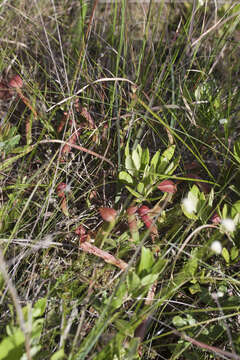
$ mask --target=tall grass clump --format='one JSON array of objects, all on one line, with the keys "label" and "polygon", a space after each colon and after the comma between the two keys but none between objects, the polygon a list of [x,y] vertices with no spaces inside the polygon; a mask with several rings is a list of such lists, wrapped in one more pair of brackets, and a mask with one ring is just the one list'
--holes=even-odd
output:
[{"label": "tall grass clump", "polygon": [[0,8],[0,115],[0,360],[119,359],[240,359],[240,296],[239,266],[240,202],[239,77],[240,3],[236,1],[148,1],[102,0],[40,1],[1,1]]}]

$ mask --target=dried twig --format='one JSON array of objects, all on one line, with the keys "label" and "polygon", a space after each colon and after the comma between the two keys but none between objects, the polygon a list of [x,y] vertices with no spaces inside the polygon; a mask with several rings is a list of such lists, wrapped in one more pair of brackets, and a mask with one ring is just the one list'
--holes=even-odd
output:
[{"label": "dried twig", "polygon": [[82,251],[83,249],[83,251],[94,255],[101,258],[106,262],[116,266],[120,268],[121,270],[125,270],[127,267],[129,265],[120,259],[115,258],[115,257],[107,252],[102,250],[97,247],[86,241],[84,242],[80,242],[79,246]]},{"label": "dried twig", "polygon": [[50,143],[57,143],[64,144],[65,146],[67,145],[80,151],[85,152],[89,154],[99,158],[104,161],[105,161],[111,165],[113,168],[114,166],[114,165],[110,160],[99,154],[91,150],[84,148],[84,147],[61,140],[54,139],[52,140],[42,140],[37,144]]}]

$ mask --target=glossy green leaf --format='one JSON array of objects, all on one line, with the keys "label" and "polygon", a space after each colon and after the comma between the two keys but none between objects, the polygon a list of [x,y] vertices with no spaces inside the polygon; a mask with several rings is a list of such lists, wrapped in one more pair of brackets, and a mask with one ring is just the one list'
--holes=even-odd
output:
[{"label": "glossy green leaf", "polygon": [[141,250],[141,255],[139,263],[137,267],[137,273],[141,278],[150,272],[152,267],[154,264],[155,260],[151,250],[143,246]]},{"label": "glossy green leaf", "polygon": [[160,156],[160,151],[157,151],[152,158],[150,164],[152,169],[153,167],[154,171],[155,173],[156,171],[159,160]]},{"label": "glossy green leaf", "polygon": [[124,171],[121,171],[118,176],[119,178],[119,180],[123,181],[129,184],[133,184],[133,180],[130,174]]},{"label": "glossy green leaf", "polygon": [[130,156],[129,143],[128,141],[125,148],[125,158],[129,156]]},{"label": "glossy green leaf", "polygon": [[224,247],[222,250],[222,255],[225,260],[227,264],[229,264],[230,258],[230,256],[228,250]]},{"label": "glossy green leaf", "polygon": [[134,196],[139,199],[142,199],[142,195],[128,186],[126,186],[127,190]]},{"label": "glossy green leaf", "polygon": [[149,165],[150,156],[149,153],[149,149],[147,148],[143,150],[141,160],[141,166],[144,170],[146,167],[146,165]]},{"label": "glossy green leaf", "polygon": [[228,208],[227,204],[224,204],[222,211],[222,218],[227,218],[228,214]]},{"label": "glossy green leaf", "polygon": [[171,146],[163,152],[161,156],[159,166],[158,164],[157,172],[161,174],[165,173],[165,171],[168,165],[174,154],[175,150],[175,145],[173,145]]},{"label": "glossy green leaf", "polygon": [[140,144],[138,144],[137,147],[137,151],[139,155],[140,160],[142,157],[142,152],[143,152],[142,148]]},{"label": "glossy green leaf", "polygon": [[141,166],[141,159],[139,154],[138,149],[134,149],[136,150],[133,150],[132,155],[132,161],[136,170],[139,170]]},{"label": "glossy green leaf", "polygon": [[173,156],[175,151],[175,147],[177,146],[174,145],[172,145],[162,153],[161,159],[164,158],[162,159],[167,159],[169,161],[171,160]]},{"label": "glossy green leaf", "polygon": [[125,160],[125,164],[126,170],[130,173],[128,174],[134,175],[134,166],[131,156],[127,156]]},{"label": "glossy green leaf", "polygon": [[139,182],[137,186],[137,190],[140,194],[144,194],[145,185],[141,182],[140,183]]}]

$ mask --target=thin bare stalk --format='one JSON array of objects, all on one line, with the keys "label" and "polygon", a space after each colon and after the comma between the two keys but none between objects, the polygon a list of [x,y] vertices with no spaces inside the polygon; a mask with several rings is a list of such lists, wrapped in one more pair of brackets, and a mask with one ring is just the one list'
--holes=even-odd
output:
[{"label": "thin bare stalk", "polygon": [[24,319],[23,312],[20,303],[18,295],[15,287],[14,286],[12,281],[8,274],[7,267],[5,263],[1,248],[0,249],[0,270],[2,274],[4,280],[7,286],[10,295],[14,304],[18,318],[20,327],[24,335],[25,339],[25,346],[27,358],[29,360],[31,360],[30,349],[30,343],[29,330],[26,325]]}]

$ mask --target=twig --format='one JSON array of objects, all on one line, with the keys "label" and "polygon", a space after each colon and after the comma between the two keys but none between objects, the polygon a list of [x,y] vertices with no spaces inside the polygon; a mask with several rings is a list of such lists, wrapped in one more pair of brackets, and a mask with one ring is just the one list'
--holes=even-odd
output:
[{"label": "twig", "polygon": [[222,21],[222,19],[221,19],[215,24],[204,33],[197,39],[193,42],[191,46],[193,47],[200,41],[209,33],[214,30],[215,30],[220,26],[224,24],[233,18],[236,17],[240,15],[240,11],[230,16],[226,19]]},{"label": "twig", "polygon": [[227,356],[228,358],[236,360],[240,360],[240,356],[236,354],[226,351],[220,349],[214,346],[209,345],[202,342],[194,339],[190,337],[175,330],[172,332],[179,336],[183,339],[198,347],[198,348],[205,349],[209,351],[213,352],[219,355]]},{"label": "twig", "polygon": [[135,86],[136,86],[131,80],[124,78],[117,77],[113,78],[102,78],[94,81],[86,85],[75,93],[75,94],[62,100],[49,108],[45,111],[48,112],[55,108],[57,106],[61,105],[66,102],[72,99],[81,93],[90,86],[94,85],[95,84],[103,82],[116,81],[120,81],[127,82]]},{"label": "twig", "polygon": [[121,270],[125,270],[127,267],[129,265],[120,259],[115,258],[115,257],[107,252],[102,250],[97,247],[86,241],[84,242],[80,242],[79,246],[82,251],[83,249],[83,251],[94,255],[101,258],[106,262],[116,266],[120,268]]},{"label": "twig", "polygon": [[24,103],[32,112],[36,120],[37,117],[37,114],[35,110],[32,106],[29,101],[23,94],[20,88],[16,88],[16,90],[19,96]]},{"label": "twig", "polygon": [[63,140],[54,139],[52,140],[42,140],[36,144],[51,143],[58,143],[62,144],[67,145],[78,150],[89,154],[99,158],[104,161],[105,161],[111,165],[113,168],[114,166],[114,165],[110,160],[99,154],[91,150],[90,150],[78,145],[63,141]]},{"label": "twig", "polygon": [[214,228],[218,229],[218,227],[214,225],[208,224],[200,226],[193,231],[186,239],[180,248],[175,258],[174,263],[176,263],[176,262],[184,248],[196,233],[200,232],[202,229],[209,228]]}]

